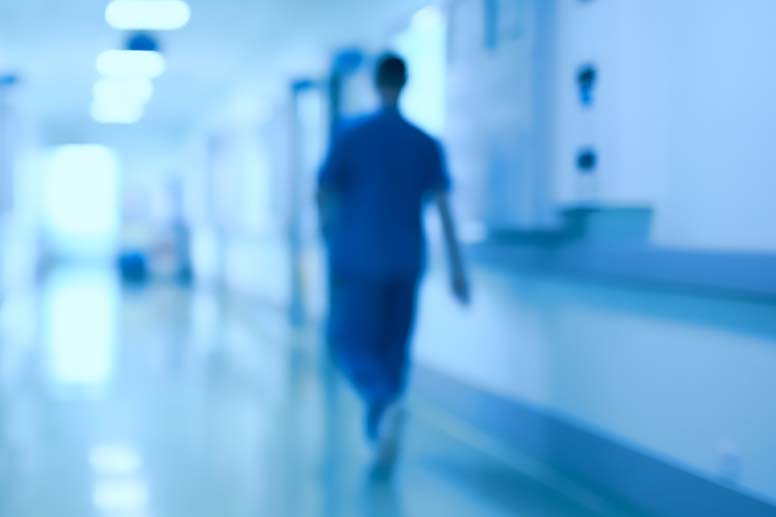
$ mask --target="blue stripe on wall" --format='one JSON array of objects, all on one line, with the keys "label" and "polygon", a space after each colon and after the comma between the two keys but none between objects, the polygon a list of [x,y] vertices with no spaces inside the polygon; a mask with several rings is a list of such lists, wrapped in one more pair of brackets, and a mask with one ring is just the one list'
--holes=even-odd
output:
[{"label": "blue stripe on wall", "polygon": [[776,507],[750,496],[691,473],[668,463],[547,414],[536,408],[483,391],[432,369],[421,367],[416,371],[415,382],[420,396],[476,426],[493,437],[567,473],[576,476],[630,501],[651,515],[673,517],[776,517]]}]

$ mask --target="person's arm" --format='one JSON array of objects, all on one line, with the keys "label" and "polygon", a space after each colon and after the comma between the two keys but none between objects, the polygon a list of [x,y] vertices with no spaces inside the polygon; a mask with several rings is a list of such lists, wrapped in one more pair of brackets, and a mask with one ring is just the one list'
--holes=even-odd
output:
[{"label": "person's arm", "polygon": [[457,300],[461,303],[465,305],[469,303],[471,297],[470,286],[457,234],[455,222],[450,206],[448,195],[446,191],[440,191],[435,196],[435,202],[439,211],[450,270],[450,279],[452,291]]}]

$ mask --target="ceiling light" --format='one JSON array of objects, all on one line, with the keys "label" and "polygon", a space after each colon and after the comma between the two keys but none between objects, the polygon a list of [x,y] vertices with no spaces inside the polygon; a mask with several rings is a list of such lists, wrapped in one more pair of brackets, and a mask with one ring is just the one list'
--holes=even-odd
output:
[{"label": "ceiling light", "polygon": [[120,78],[145,78],[149,79],[157,77],[163,74],[166,68],[166,62],[164,57],[160,52],[148,51],[108,50],[103,52],[98,56],[97,63],[97,69],[99,73],[105,77]]},{"label": "ceiling light", "polygon": [[182,28],[190,21],[191,11],[188,5],[183,0],[115,0],[107,6],[105,15],[107,23],[114,28],[121,30],[174,30]]},{"label": "ceiling light", "polygon": [[102,78],[95,84],[93,89],[94,97],[97,101],[102,102],[123,101],[133,104],[144,104],[150,101],[153,94],[153,85],[150,80],[146,79],[118,78]]},{"label": "ceiling light", "polygon": [[111,101],[95,99],[91,108],[91,114],[93,119],[97,122],[103,124],[133,124],[139,122],[143,115],[143,106],[126,102]]}]

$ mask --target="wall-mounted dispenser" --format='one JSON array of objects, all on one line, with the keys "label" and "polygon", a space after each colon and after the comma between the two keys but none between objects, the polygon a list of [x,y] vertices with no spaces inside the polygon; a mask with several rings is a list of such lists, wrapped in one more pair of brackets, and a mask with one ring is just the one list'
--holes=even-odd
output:
[{"label": "wall-mounted dispenser", "polygon": [[579,93],[580,102],[582,106],[587,108],[592,107],[595,101],[595,92],[597,84],[599,78],[599,74],[596,66],[588,63],[588,64],[581,65],[577,71],[577,82]]},{"label": "wall-mounted dispenser", "polygon": [[589,175],[594,173],[598,165],[598,155],[595,149],[591,147],[585,147],[580,150],[577,155],[576,164],[578,172],[582,174]]}]

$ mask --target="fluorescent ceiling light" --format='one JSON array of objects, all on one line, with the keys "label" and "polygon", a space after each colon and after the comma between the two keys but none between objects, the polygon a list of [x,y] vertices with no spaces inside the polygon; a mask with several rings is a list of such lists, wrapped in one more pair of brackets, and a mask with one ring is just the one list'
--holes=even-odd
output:
[{"label": "fluorescent ceiling light", "polygon": [[190,21],[191,11],[188,5],[183,0],[115,0],[107,6],[105,15],[107,23],[114,28],[121,30],[174,30],[182,28]]},{"label": "fluorescent ceiling light", "polygon": [[97,122],[103,124],[133,124],[139,122],[143,115],[143,107],[140,105],[124,102],[95,99],[91,108],[91,114],[93,119]]},{"label": "fluorescent ceiling light", "polygon": [[131,104],[140,105],[149,102],[153,94],[153,85],[150,80],[141,78],[137,79],[127,78],[104,78],[95,83],[93,91],[96,102],[126,102]]},{"label": "fluorescent ceiling light", "polygon": [[159,76],[163,74],[166,68],[166,60],[160,52],[146,51],[108,50],[103,52],[98,56],[97,63],[97,69],[100,74],[105,77],[120,78],[144,78],[151,79]]}]

